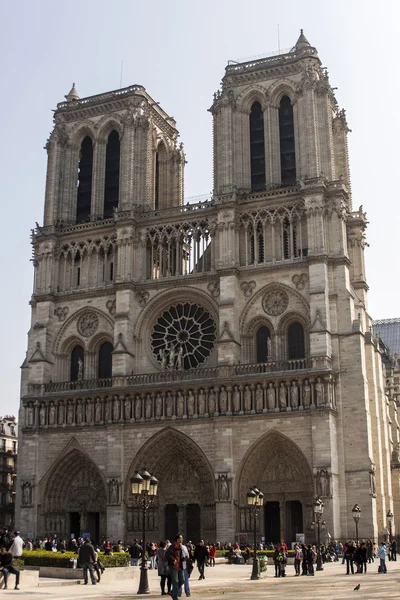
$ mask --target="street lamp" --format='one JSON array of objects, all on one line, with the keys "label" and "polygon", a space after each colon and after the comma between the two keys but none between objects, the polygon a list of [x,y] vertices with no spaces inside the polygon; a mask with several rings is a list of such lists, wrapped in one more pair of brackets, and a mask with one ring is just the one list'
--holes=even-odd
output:
[{"label": "street lamp", "polygon": [[352,510],[353,518],[355,523],[356,529],[356,539],[357,545],[359,540],[359,535],[358,530],[361,513],[361,510],[357,503],[355,504]]},{"label": "street lamp", "polygon": [[250,507],[254,517],[254,546],[253,565],[251,577],[251,580],[256,580],[260,578],[259,571],[259,564],[257,554],[257,518],[260,512],[260,507],[263,503],[264,494],[256,487],[253,487],[247,494],[247,505]]},{"label": "street lamp", "polygon": [[320,542],[321,524],[324,507],[324,505],[321,499],[317,498],[313,504],[314,514],[317,525],[317,564],[316,571],[323,571],[321,550],[320,546],[321,544]]},{"label": "street lamp", "polygon": [[393,514],[390,509],[389,510],[386,516],[387,516],[387,520],[389,525],[389,541],[391,544],[392,538],[392,532],[393,518]]},{"label": "street lamp", "polygon": [[150,590],[148,582],[148,572],[145,555],[146,517],[148,508],[154,504],[157,493],[158,483],[157,479],[145,470],[142,473],[136,472],[131,479],[131,492],[135,499],[137,506],[142,507],[143,517],[143,532],[142,536],[143,544],[142,560],[141,563],[139,588],[137,594],[149,594]]}]

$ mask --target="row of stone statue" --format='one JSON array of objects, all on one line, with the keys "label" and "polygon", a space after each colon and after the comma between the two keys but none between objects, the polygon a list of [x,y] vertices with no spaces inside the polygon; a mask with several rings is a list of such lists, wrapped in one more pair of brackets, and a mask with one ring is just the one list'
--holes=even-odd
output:
[{"label": "row of stone statue", "polygon": [[173,391],[132,395],[118,395],[93,398],[61,400],[46,402],[28,402],[25,406],[25,423],[28,427],[43,426],[97,424],[108,422],[140,421],[153,419],[198,417],[223,414],[239,414],[287,410],[299,410],[325,406],[336,407],[334,381],[332,377],[326,377],[323,382],[320,377],[315,380],[287,381],[278,383],[237,385]]}]

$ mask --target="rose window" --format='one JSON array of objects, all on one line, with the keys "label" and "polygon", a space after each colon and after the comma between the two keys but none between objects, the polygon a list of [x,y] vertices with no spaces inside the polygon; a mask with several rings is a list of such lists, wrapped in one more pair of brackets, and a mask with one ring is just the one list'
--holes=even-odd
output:
[{"label": "rose window", "polygon": [[216,325],[209,312],[199,305],[187,302],[188,303],[179,303],[169,308],[159,317],[154,326],[151,336],[151,344],[153,353],[163,370],[175,370],[195,368],[203,363],[210,355],[216,341]]},{"label": "rose window", "polygon": [[263,307],[266,313],[272,316],[276,316],[282,314],[287,308],[289,303],[289,299],[286,293],[282,291],[273,291],[264,296],[263,302]]}]

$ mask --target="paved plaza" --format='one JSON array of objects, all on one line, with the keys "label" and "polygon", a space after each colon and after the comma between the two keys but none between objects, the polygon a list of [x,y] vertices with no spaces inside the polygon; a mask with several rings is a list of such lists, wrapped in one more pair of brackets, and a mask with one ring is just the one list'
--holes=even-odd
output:
[{"label": "paved plaza", "polygon": [[[377,573],[377,562],[369,566],[369,572],[365,575],[345,576],[345,567],[340,564],[330,564],[321,572],[312,577],[295,577],[293,565],[288,567],[286,579],[275,579],[273,566],[269,566],[267,573],[263,573],[260,581],[250,581],[251,565],[243,566],[220,565],[206,569],[206,581],[198,581],[196,567],[191,578],[192,597],[204,597],[210,600],[220,599],[229,600],[276,599],[280,597],[313,600],[319,599],[340,600],[354,597],[360,600],[389,599],[400,599],[400,562],[394,563],[388,563],[388,572],[385,576]],[[59,600],[69,600],[75,598],[103,598],[112,599],[116,598],[129,599],[137,596],[138,578],[133,581],[123,581],[112,584],[101,584],[94,586],[53,584],[48,581],[42,586],[24,589],[23,584],[19,592],[12,590],[13,578],[10,575],[10,590],[0,592],[3,596],[12,595],[34,600],[46,600],[53,597]],[[160,596],[159,580],[156,571],[149,571],[151,594],[146,598],[156,598]],[[361,586],[360,591],[352,591],[359,582]]]}]

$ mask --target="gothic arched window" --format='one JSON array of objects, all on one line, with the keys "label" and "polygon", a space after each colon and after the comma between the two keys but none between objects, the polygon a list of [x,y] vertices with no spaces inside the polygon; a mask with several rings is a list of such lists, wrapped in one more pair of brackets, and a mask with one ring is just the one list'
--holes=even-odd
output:
[{"label": "gothic arched window", "polygon": [[283,96],[280,103],[279,112],[279,124],[280,146],[281,170],[281,183],[287,185],[293,184],[296,180],[295,140],[294,133],[294,129],[293,106],[288,96]]},{"label": "gothic arched window", "polygon": [[113,216],[113,208],[118,207],[119,195],[120,161],[120,141],[118,132],[114,130],[109,135],[107,144],[106,153],[105,181],[104,196],[104,219]]},{"label": "gothic arched window", "polygon": [[256,335],[256,345],[257,363],[263,363],[267,362],[271,358],[269,349],[271,345],[271,337],[269,328],[265,326],[262,326],[258,328]]},{"label": "gothic arched window", "polygon": [[251,169],[251,188],[254,190],[260,190],[265,188],[266,179],[265,156],[264,133],[264,117],[261,104],[257,101],[252,104],[250,115],[250,147]]},{"label": "gothic arched window", "polygon": [[112,378],[112,359],[113,345],[107,341],[100,346],[98,360],[98,378],[101,379]]},{"label": "gothic arched window", "polygon": [[72,350],[71,354],[70,365],[70,381],[75,381],[83,379],[84,353],[82,346],[76,345]]},{"label": "gothic arched window", "polygon": [[80,150],[78,172],[77,206],[76,213],[76,221],[81,222],[90,218],[91,208],[92,179],[93,161],[93,145],[92,140],[88,135],[82,142]]},{"label": "gothic arched window", "polygon": [[288,359],[300,359],[305,358],[305,339],[304,328],[302,324],[296,321],[289,326],[287,335],[288,347]]},{"label": "gothic arched window", "polygon": [[155,196],[154,207],[156,211],[159,208],[160,190],[160,172],[159,157],[159,153],[157,150],[155,158]]},{"label": "gothic arched window", "polygon": [[167,151],[164,143],[160,141],[155,155],[154,174],[154,207],[157,211],[160,207],[165,207],[167,192]]}]

